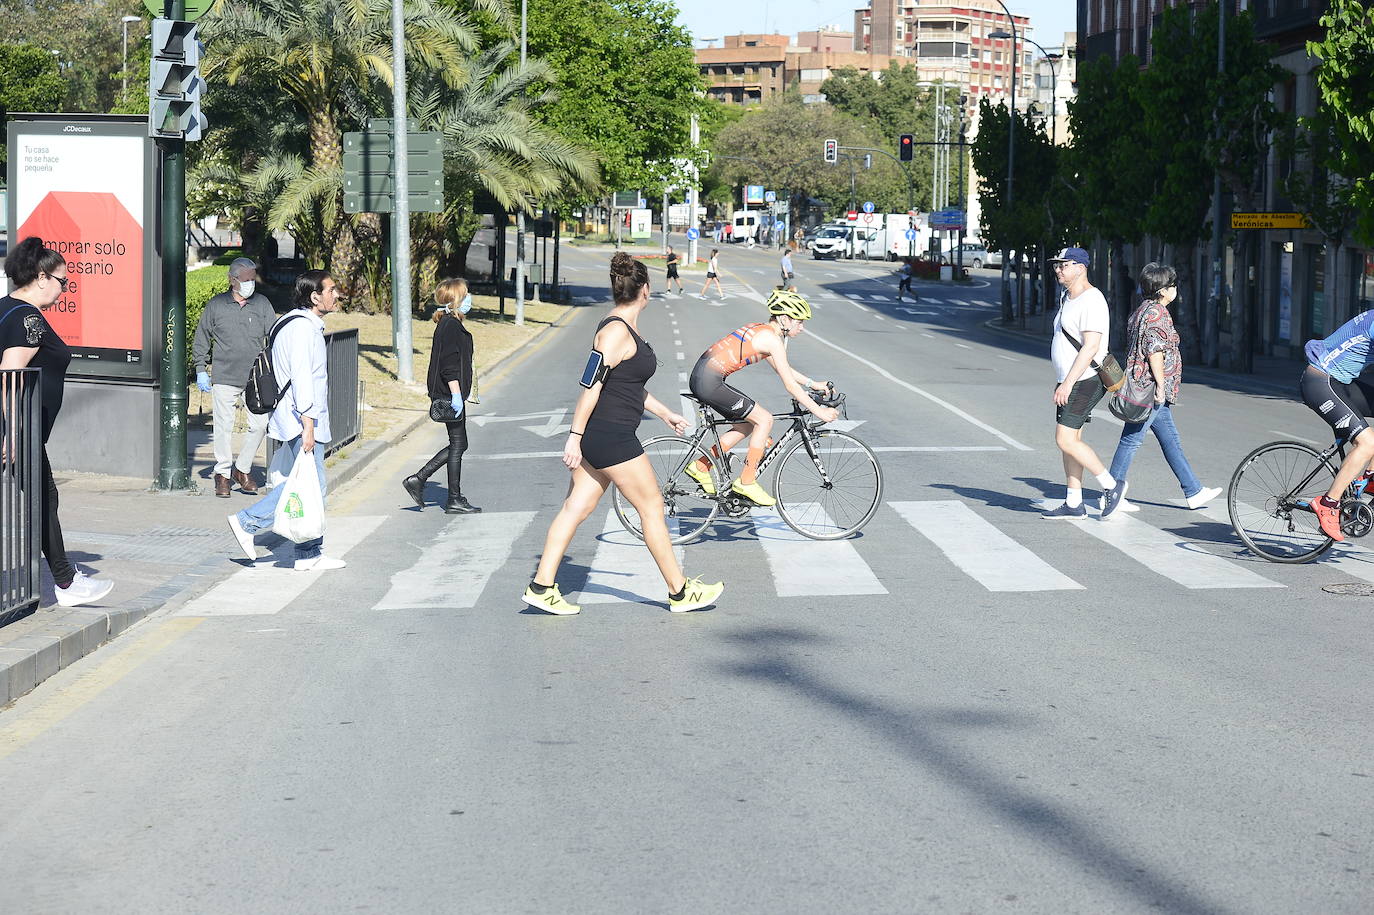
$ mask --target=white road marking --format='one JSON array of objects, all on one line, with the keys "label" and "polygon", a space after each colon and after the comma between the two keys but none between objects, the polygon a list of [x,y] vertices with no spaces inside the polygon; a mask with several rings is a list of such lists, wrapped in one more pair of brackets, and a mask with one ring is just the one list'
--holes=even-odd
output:
[{"label": "white road marking", "polygon": [[[294,545],[288,541],[279,546],[269,558],[259,560],[253,566],[240,569],[199,598],[186,605],[174,614],[178,616],[217,616],[272,615],[278,613],[296,600],[325,574],[340,575],[343,571],[324,572],[296,571],[292,566]],[[366,539],[386,520],[386,516],[347,516],[332,518],[326,516],[325,555],[341,558]]]},{"label": "white road marking", "polygon": [[1001,354],[995,354],[999,358],[1004,359],[1002,360],[1013,362],[1017,362],[1021,360]]},{"label": "white road marking", "polygon": [[684,372],[679,372],[679,378],[680,382],[685,383],[689,382],[688,373]]},{"label": "white road marking", "polygon": [[890,372],[873,362],[837,345],[821,335],[812,332],[808,335],[813,339],[843,354],[868,367],[894,383],[911,391],[950,411],[957,416],[997,437],[1018,450],[1025,451],[1035,450],[978,419],[952,404],[932,394],[917,386],[898,378]]},{"label": "white road marking", "polygon": [[921,335],[924,337],[932,339],[936,339],[934,335],[927,333],[922,332]]},{"label": "white road marking", "polygon": [[680,351],[676,351],[676,357],[680,362],[686,359],[684,352]]},{"label": "white road marking", "polygon": [[[1334,569],[1368,582],[1374,582],[1374,550],[1348,540],[1334,545],[1311,564]],[[1223,494],[1216,501],[1200,509],[1192,510],[1186,514],[1197,514],[1233,527]],[[1312,549],[1323,539],[1314,534],[1307,538]],[[1255,508],[1245,503],[1237,503],[1246,512],[1254,512]],[[1174,504],[1186,507],[1186,499],[1173,499]]]},{"label": "white road marking", "polygon": [[1294,440],[1320,448],[1324,447],[1327,443],[1323,443],[1290,433],[1277,430],[1267,430],[1272,434],[1280,436],[1286,439]]},{"label": "white road marking", "polygon": [[[607,513],[602,534],[598,537],[596,551],[591,562],[591,570],[579,598],[573,599],[573,603],[594,604],[633,602],[666,602],[666,584],[644,542],[625,531],[612,508]],[[685,549],[678,545],[674,550],[680,566],[684,562]],[[675,531],[675,519],[669,519],[670,533]]]},{"label": "white road marking", "polygon": [[531,511],[494,512],[455,517],[424,549],[419,559],[409,568],[392,575],[390,589],[374,609],[391,610],[414,608],[470,608],[476,605],[493,574],[500,569],[509,558],[515,543],[528,527],[536,513]]},{"label": "white road marking", "polygon": [[913,527],[938,547],[952,563],[991,592],[1015,592],[1083,589],[1083,586],[1040,559],[1035,553],[1013,540],[962,502],[955,500],[888,502]]},{"label": "white road marking", "polygon": [[861,310],[866,310],[866,306],[857,301],[853,299],[847,299],[848,302]]},{"label": "white road marking", "polygon": [[1203,550],[1197,543],[1181,539],[1178,535],[1158,529],[1138,519],[1117,513],[1106,521],[1096,521],[1075,526],[1119,550],[1148,569],[1190,589],[1251,588],[1282,588],[1286,586]]},{"label": "white road marking", "polygon": [[[789,597],[856,595],[879,595],[889,593],[849,541],[813,541],[792,530],[774,509],[754,508],[751,512],[751,520],[771,570],[778,596]],[[811,517],[820,511],[819,506],[797,507]]]},{"label": "white road marking", "polygon": [[967,349],[971,349],[971,347],[965,344],[956,342],[953,344],[957,347]]},{"label": "white road marking", "polygon": [[882,316],[874,312],[873,317],[876,319],[882,321],[886,321],[886,319]]}]

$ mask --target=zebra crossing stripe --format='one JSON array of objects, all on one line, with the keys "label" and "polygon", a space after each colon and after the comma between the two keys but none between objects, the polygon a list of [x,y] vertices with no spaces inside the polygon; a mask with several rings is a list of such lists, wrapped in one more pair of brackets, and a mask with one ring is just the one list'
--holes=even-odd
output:
[{"label": "zebra crossing stripe", "polygon": [[[859,595],[880,595],[889,593],[849,541],[812,541],[793,531],[774,509],[754,508],[751,512],[751,521],[772,572],[778,595],[782,597]],[[797,507],[811,519],[827,516],[818,504],[804,504]]]},{"label": "zebra crossing stripe", "polygon": [[1082,585],[1058,571],[977,514],[964,503],[956,500],[888,502],[909,524],[938,547],[950,561],[990,592],[1016,592],[1084,589]]},{"label": "zebra crossing stripe", "polygon": [[1105,522],[1091,519],[1087,523],[1071,525],[1115,547],[1149,569],[1189,589],[1255,588],[1282,588],[1287,586],[1263,577],[1230,561],[1198,549],[1196,543],[1182,540],[1178,535],[1159,529],[1132,517],[1116,514]]},{"label": "zebra crossing stripe", "polygon": [[411,608],[470,608],[475,606],[492,576],[508,559],[516,542],[529,526],[536,513],[531,511],[476,513],[452,520],[428,544],[418,560],[409,568],[392,575],[390,589],[374,609],[393,610]]},{"label": "zebra crossing stripe", "polygon": [[[176,616],[218,616],[273,615],[290,605],[323,576],[324,572],[297,571],[290,566],[293,561],[293,545],[288,541],[281,544],[270,557],[258,560],[256,564],[241,569],[200,597],[177,611]],[[325,551],[327,555],[342,557],[365,540],[386,520],[386,516],[344,516],[326,518]],[[335,571],[329,574],[340,575],[346,572]]]},{"label": "zebra crossing stripe", "polygon": [[[612,507],[608,512],[591,564],[591,570],[578,598],[568,598],[575,603],[587,604],[665,602],[667,593],[663,577],[645,544],[623,528]],[[684,562],[685,549],[678,545],[674,550],[680,566]],[[669,518],[670,534],[676,534],[676,520]]]},{"label": "zebra crossing stripe", "polygon": [[[1317,566],[1334,569],[1365,581],[1374,583],[1374,551],[1348,540],[1336,545],[1310,564]],[[1222,504],[1213,503],[1189,513],[1198,514],[1231,527],[1231,521],[1228,509]],[[1254,507],[1245,503],[1238,503],[1238,507],[1247,512],[1257,511]],[[1322,539],[1314,534],[1309,539],[1310,546],[1314,548]],[[1177,504],[1186,505],[1186,500],[1173,500]]]}]

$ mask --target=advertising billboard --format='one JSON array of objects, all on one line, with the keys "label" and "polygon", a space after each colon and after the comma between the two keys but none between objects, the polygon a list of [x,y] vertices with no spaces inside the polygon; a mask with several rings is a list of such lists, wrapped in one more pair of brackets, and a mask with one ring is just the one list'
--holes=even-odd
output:
[{"label": "advertising billboard", "polygon": [[153,149],[144,118],[21,115],[8,123],[9,244],[34,235],[65,258],[70,282],[62,297],[44,313],[48,321],[73,351],[72,375],[155,379],[159,366],[156,299],[155,242],[151,192]]}]

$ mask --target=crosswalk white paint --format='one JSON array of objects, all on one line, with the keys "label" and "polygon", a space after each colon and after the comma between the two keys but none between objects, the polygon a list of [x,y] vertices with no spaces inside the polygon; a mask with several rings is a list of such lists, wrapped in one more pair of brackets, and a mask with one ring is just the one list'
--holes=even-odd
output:
[{"label": "crosswalk white paint", "polygon": [[[646,545],[623,528],[613,509],[608,509],[602,533],[598,538],[590,573],[579,597],[570,599],[575,603],[590,604],[655,601],[666,601],[666,584]],[[680,545],[674,551],[680,565],[684,565],[685,551]],[[676,534],[676,520],[669,519],[670,534]]]},{"label": "crosswalk white paint", "polygon": [[1189,589],[1254,588],[1282,588],[1287,586],[1266,578],[1240,565],[1209,553],[1195,542],[1180,539],[1178,535],[1156,528],[1131,516],[1122,516],[1118,513],[1105,522],[1095,519],[1073,526],[1120,550],[1127,556],[1151,570]]},{"label": "crosswalk white paint", "polygon": [[442,532],[425,544],[418,561],[408,568],[392,575],[390,589],[374,609],[393,610],[412,608],[474,608],[493,574],[507,561],[516,542],[529,526],[536,513],[531,511],[482,513],[458,517],[448,523]]},{"label": "crosswalk white paint", "polygon": [[[775,510],[756,508],[751,511],[751,521],[772,573],[778,596],[786,597],[861,595],[879,595],[888,593],[850,541],[812,541],[793,531]],[[819,506],[798,507],[810,517],[818,517]]]},{"label": "crosswalk white paint", "polygon": [[[1326,568],[1330,568],[1374,584],[1374,551],[1349,539],[1333,546],[1312,563]],[[1232,526],[1229,512],[1223,500],[1189,512]],[[1246,513],[1255,511],[1254,507],[1243,503],[1237,503]],[[1186,500],[1174,500],[1178,505],[1186,504]]]},{"label": "crosswalk white paint", "polygon": [[938,547],[952,563],[988,590],[995,592],[1015,592],[1083,589],[1082,585],[1060,572],[977,514],[964,503],[956,500],[888,502],[909,524]]},{"label": "crosswalk white paint", "polygon": [[[200,597],[177,611],[176,616],[231,616],[276,614],[289,605],[326,574],[339,575],[341,571],[325,572],[296,571],[291,565],[293,561],[293,544],[287,542],[280,545],[268,558],[261,558],[252,566],[241,569]],[[349,551],[363,541],[386,520],[386,516],[345,516],[327,518],[324,554],[338,558],[346,558]]]}]

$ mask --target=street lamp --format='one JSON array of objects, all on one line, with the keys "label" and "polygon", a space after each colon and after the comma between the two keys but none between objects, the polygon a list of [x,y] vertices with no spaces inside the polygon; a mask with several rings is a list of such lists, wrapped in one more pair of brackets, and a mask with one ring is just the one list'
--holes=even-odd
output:
[{"label": "street lamp", "polygon": [[1056,145],[1057,103],[1057,73],[1056,62],[1063,59],[1063,54],[1052,54],[1032,39],[1022,36],[1022,41],[1034,45],[1041,53],[1044,59],[1050,66],[1052,83],[1050,97],[1051,125],[1051,140],[1052,146]]},{"label": "street lamp", "polygon": [[[1016,118],[1015,108],[1017,73],[1017,34],[1014,18],[1005,4],[998,0],[1008,19],[1011,31],[996,30],[988,34],[989,38],[1001,40],[1011,38],[1012,65],[1008,133],[1008,158],[1006,188],[1006,206],[1009,218],[1013,209],[1014,197],[1014,142]],[[1009,250],[1004,250],[1002,261],[1002,307],[1004,323],[1009,323],[1011,315],[1010,268]]]},{"label": "street lamp", "polygon": [[122,61],[123,65],[122,94],[127,95],[127,61],[128,39],[128,30],[130,23],[141,22],[141,17],[129,15],[121,19],[123,34],[123,40]]}]

